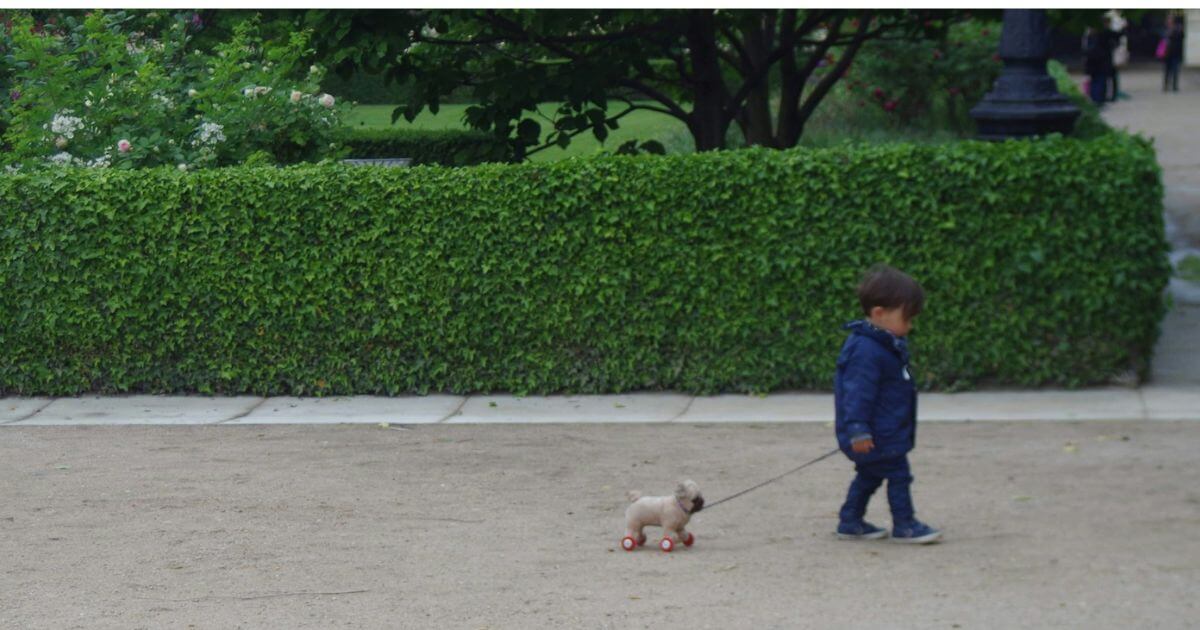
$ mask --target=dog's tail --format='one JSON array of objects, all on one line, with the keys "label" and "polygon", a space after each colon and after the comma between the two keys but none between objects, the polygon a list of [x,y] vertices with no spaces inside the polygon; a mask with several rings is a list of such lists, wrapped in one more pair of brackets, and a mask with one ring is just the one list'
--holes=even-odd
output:
[{"label": "dog's tail", "polygon": [[635,491],[629,491],[626,496],[631,503],[638,501],[642,497],[642,493],[638,491],[634,490]]}]

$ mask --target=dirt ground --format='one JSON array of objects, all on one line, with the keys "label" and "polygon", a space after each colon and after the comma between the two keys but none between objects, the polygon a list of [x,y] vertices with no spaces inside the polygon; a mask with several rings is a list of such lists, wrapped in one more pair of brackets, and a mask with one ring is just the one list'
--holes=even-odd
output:
[{"label": "dirt ground", "polygon": [[[945,542],[930,546],[836,541],[831,533],[852,466],[832,458],[692,518],[697,546],[667,554],[650,547],[627,553],[619,548],[626,489],[665,495],[682,476],[697,480],[710,503],[789,469],[832,448],[832,429],[822,424],[738,425],[420,425],[401,430],[362,426],[0,427],[0,628],[884,628],[1194,628],[1200,561],[1200,423],[923,423],[913,458],[917,515],[945,531]],[[888,525],[885,497],[877,493],[867,518]]]}]

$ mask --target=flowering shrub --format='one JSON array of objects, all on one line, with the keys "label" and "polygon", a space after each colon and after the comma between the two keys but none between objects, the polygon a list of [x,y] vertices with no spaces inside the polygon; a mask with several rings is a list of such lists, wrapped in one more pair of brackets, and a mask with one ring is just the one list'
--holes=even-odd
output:
[{"label": "flowering shrub", "polygon": [[897,40],[873,42],[856,57],[853,71],[845,77],[847,91],[859,94],[864,105],[869,103],[896,117],[898,124],[907,125],[942,110],[952,126],[960,127],[971,124],[965,113],[990,89],[1002,66],[996,53],[1001,29],[998,23],[968,21],[950,25],[942,39]]},{"label": "flowering shrub", "polygon": [[58,24],[34,25],[28,16],[15,15],[4,65],[12,71],[12,86],[7,103],[5,140],[10,149],[2,159],[10,167],[58,164],[94,167],[134,168],[168,165],[186,169],[239,164],[254,152],[265,152],[278,164],[313,161],[340,154],[336,133],[346,104],[318,91],[323,70],[302,61],[309,51],[307,32],[293,33],[287,41],[265,42],[257,35],[257,20],[240,23],[229,40],[216,45],[210,54],[188,47],[193,33],[203,25],[189,13],[178,13],[156,32],[130,30],[140,22],[127,13],[94,11],[82,19],[67,17]]}]

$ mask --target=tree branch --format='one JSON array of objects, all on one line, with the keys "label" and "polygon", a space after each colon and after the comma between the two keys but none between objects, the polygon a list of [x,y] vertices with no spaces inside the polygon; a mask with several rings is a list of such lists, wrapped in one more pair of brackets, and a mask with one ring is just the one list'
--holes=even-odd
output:
[{"label": "tree branch", "polygon": [[694,76],[687,70],[685,62],[682,56],[666,50],[664,54],[674,62],[681,77],[684,81],[690,83],[694,82]]},{"label": "tree branch", "polygon": [[618,85],[639,91],[654,100],[662,104],[669,110],[669,114],[687,122],[689,114],[685,111],[674,101],[669,97],[660,91],[635,79],[626,78],[618,80]]},{"label": "tree branch", "polygon": [[[629,107],[629,108],[617,115],[607,119],[605,122],[616,121],[635,110],[644,107],[634,104]],[[526,157],[533,154],[557,145],[557,142],[548,142],[524,153]],[[568,133],[567,137],[571,138],[593,129],[589,126]]]},{"label": "tree branch", "polygon": [[[768,55],[762,68],[753,68],[752,72],[746,73],[746,78],[727,104],[725,110],[726,116],[733,116],[741,107],[746,98],[767,76],[771,67],[786,55],[792,55],[798,41],[797,37],[799,33],[807,32],[817,25],[823,13],[815,13],[807,16],[801,26],[794,31],[785,30],[779,46]],[[839,28],[844,17],[840,16],[835,21],[835,28]],[[832,44],[828,44],[820,54],[822,57]],[[785,15],[785,24],[789,21]]]},{"label": "tree branch", "polygon": [[841,77],[863,44],[868,38],[869,18],[873,15],[869,12],[860,17],[860,29],[832,70],[827,73],[804,101],[799,113],[799,121],[806,121],[816,107],[833,86]]},{"label": "tree branch", "polygon": [[[733,46],[741,60],[740,69],[747,74],[753,71],[753,66],[751,58],[745,45],[728,26],[721,26],[719,30]],[[735,68],[739,67],[738,64],[734,63]]]}]

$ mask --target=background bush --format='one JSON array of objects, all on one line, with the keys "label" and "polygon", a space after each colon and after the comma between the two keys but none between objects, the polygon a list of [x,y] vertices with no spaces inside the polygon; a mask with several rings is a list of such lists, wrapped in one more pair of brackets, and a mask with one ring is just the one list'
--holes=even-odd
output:
[{"label": "background bush", "polygon": [[461,130],[427,130],[392,128],[347,128],[341,136],[340,141],[347,149],[349,158],[376,158],[411,157],[414,165],[431,164],[446,166],[463,166],[491,162],[514,162],[510,146],[505,140],[484,132]]},{"label": "background bush", "polygon": [[68,395],[86,392],[194,392],[274,394],[395,394],[413,392],[614,392],[661,388],[698,393],[829,387],[843,322],[860,316],[853,291],[865,267],[882,260],[910,272],[924,284],[929,298],[914,332],[915,375],[923,387],[957,388],[980,384],[1077,385],[1100,382],[1131,366],[1143,370],[1158,333],[1168,272],[1158,169],[1150,143],[1114,132],[1090,141],[1056,138],[1038,141],[723,152],[664,157],[642,156],[469,168],[366,169],[349,167],[234,168],[186,173],[169,168],[134,171],[66,169],[0,177],[0,342],[0,395]]},{"label": "background bush", "polygon": [[204,52],[192,46],[193,33],[198,27],[191,12],[152,12],[136,15],[121,11],[94,11],[85,16],[68,15],[57,23],[36,24],[28,14],[16,14],[0,62],[12,83],[3,102],[7,124],[4,137],[8,150],[0,154],[0,163],[29,169],[50,164],[70,164],[96,167],[137,168],[163,165],[197,168],[237,164],[255,152],[264,152],[280,164],[313,161],[338,155],[332,139],[341,128],[340,115],[348,106],[318,91],[323,69],[302,61],[308,53],[308,32],[294,32],[285,40],[265,40],[258,35],[256,18],[239,23],[229,39]]},{"label": "background bush", "polygon": [[1083,93],[1082,89],[1071,76],[1063,64],[1055,60],[1048,60],[1047,65],[1047,71],[1055,79],[1058,90],[1080,109],[1081,113],[1075,124],[1072,136],[1082,138],[1092,138],[1112,131],[1111,127],[1104,121],[1100,114],[1099,109],[1093,101]]},{"label": "background bush", "polygon": [[968,21],[951,24],[942,39],[886,40],[871,42],[853,62],[854,70],[844,78],[841,89],[861,103],[861,107],[882,110],[895,125],[910,126],[916,123],[963,132],[973,131],[974,125],[967,112],[992,86],[1003,66],[997,54],[1001,26],[999,22]]}]

